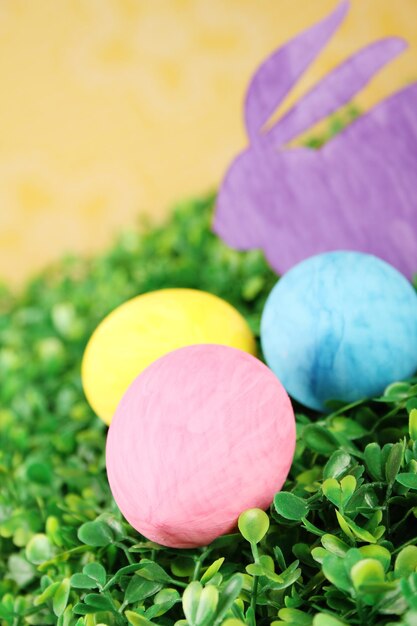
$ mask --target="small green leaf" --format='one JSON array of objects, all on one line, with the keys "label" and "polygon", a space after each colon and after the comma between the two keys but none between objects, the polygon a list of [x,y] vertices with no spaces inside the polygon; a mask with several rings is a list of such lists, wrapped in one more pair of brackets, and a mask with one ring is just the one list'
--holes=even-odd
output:
[{"label": "small green leaf", "polygon": [[[403,578],[400,582],[400,587],[409,606],[411,608],[417,611],[417,573],[413,573],[407,578]],[[410,626],[414,626],[411,623]]]},{"label": "small green leaf", "polygon": [[26,557],[28,560],[30,562],[38,565],[48,560],[52,557],[53,553],[52,545],[47,536],[43,534],[35,534],[28,543],[26,547]]},{"label": "small green leaf", "polygon": [[54,614],[58,617],[62,615],[67,605],[70,591],[70,579],[66,578],[62,580],[53,597],[53,608]]},{"label": "small green leaf", "polygon": [[306,446],[315,452],[325,455],[329,455],[339,448],[339,443],[336,437],[328,430],[323,427],[316,424],[310,424],[305,426],[302,432],[302,439]]},{"label": "small green leaf", "polygon": [[88,606],[92,607],[97,611],[115,611],[114,607],[110,599],[106,596],[95,593],[85,595],[84,601]]},{"label": "small green leaf", "polygon": [[387,572],[389,568],[391,560],[391,553],[387,549],[380,545],[374,545],[367,545],[359,547],[360,553],[366,558],[371,558],[377,560],[381,563],[383,567],[385,572]]},{"label": "small green leaf", "polygon": [[341,479],[340,483],[341,489],[341,494],[342,506],[345,507],[348,503],[350,499],[355,491],[357,483],[356,478],[352,475],[348,475]]},{"label": "small green leaf", "polygon": [[314,483],[320,479],[322,475],[322,471],[319,466],[315,466],[302,472],[295,477],[295,479],[299,486],[301,486],[307,490],[307,491],[314,490]]},{"label": "small green leaf", "polygon": [[327,533],[324,532],[326,531],[320,529],[308,520],[304,518],[303,517],[302,523],[305,528],[311,533],[320,537]]},{"label": "small green leaf", "polygon": [[341,529],[345,534],[350,539],[354,540],[355,537],[349,525],[346,521],[343,515],[337,510],[335,511],[338,522]]},{"label": "small green leaf", "polygon": [[342,503],[342,496],[341,485],[337,480],[333,478],[329,478],[323,482],[322,486],[322,490],[325,497],[337,507],[340,508]]},{"label": "small green leaf", "polygon": [[227,612],[231,607],[236,599],[239,595],[242,589],[243,585],[244,579],[242,574],[234,574],[230,579],[225,586],[221,591],[219,598],[217,609],[216,619],[216,623],[220,623],[222,618],[226,615]]},{"label": "small green leaf", "polygon": [[210,580],[207,584],[210,584],[215,586],[219,589],[221,585],[223,580],[223,575],[219,572],[217,572]]},{"label": "small green leaf", "polygon": [[302,542],[298,542],[293,545],[292,550],[293,554],[302,564],[312,565],[311,549],[309,544]]},{"label": "small green leaf", "polygon": [[[96,613],[97,612],[95,608],[82,603],[78,603],[73,606],[73,612],[78,615],[82,615],[84,616]],[[83,620],[83,626],[84,626],[85,622]]]},{"label": "small green leaf", "polygon": [[327,550],[321,547],[316,547],[311,550],[311,555],[314,560],[319,563],[322,564],[327,555],[329,554]]},{"label": "small green leaf", "polygon": [[311,626],[313,617],[303,611],[293,608],[283,608],[278,611],[278,617],[284,621],[292,625],[301,626]]},{"label": "small green leaf", "polygon": [[350,549],[343,558],[342,560],[343,564],[344,565],[347,572],[351,572],[350,571],[353,566],[354,565],[362,560],[362,555],[359,550],[358,548],[350,548]]},{"label": "small green leaf", "polygon": [[395,563],[394,570],[396,577],[407,577],[414,572],[417,571],[417,547],[410,545],[402,549],[397,556]]},{"label": "small green leaf", "polygon": [[340,620],[334,616],[326,613],[319,613],[314,616],[313,622],[313,626],[347,626],[346,622]]},{"label": "small green leaf", "polygon": [[322,566],[323,573],[327,579],[339,589],[348,592],[351,590],[351,583],[344,566],[343,558],[330,554],[325,557]]},{"label": "small green leaf", "polygon": [[351,456],[347,453],[341,450],[336,450],[331,456],[324,467],[323,472],[323,479],[334,478],[339,478],[348,468],[351,462]]},{"label": "small green leaf", "polygon": [[269,517],[264,511],[258,508],[252,508],[254,509],[249,509],[240,514],[238,521],[238,527],[243,537],[251,544],[256,544],[260,542],[266,534],[269,528]]},{"label": "small green leaf", "polygon": [[367,469],[368,472],[373,479],[380,482],[383,478],[382,457],[380,446],[374,442],[367,445],[364,452],[364,458]]},{"label": "small green leaf", "polygon": [[155,595],[154,599],[154,603],[157,604],[162,604],[167,602],[168,601],[174,600],[175,602],[180,599],[180,596],[177,590],[172,588],[166,588],[164,589],[163,589]]},{"label": "small green leaf", "polygon": [[92,579],[101,587],[105,585],[106,581],[106,571],[104,567],[100,563],[96,562],[86,564],[83,569],[83,573]]},{"label": "small green leaf", "polygon": [[278,583],[284,583],[284,578],[276,574],[272,571],[259,563],[253,563],[246,566],[247,573],[253,576],[264,576],[271,580],[272,580]]},{"label": "small green leaf", "polygon": [[163,615],[171,609],[177,602],[181,601],[181,597],[177,590],[170,588],[165,588],[158,593],[154,598],[154,603],[151,607],[146,610],[146,616],[148,619],[152,619],[155,617],[159,617]]},{"label": "small green leaf", "polygon": [[9,571],[8,576],[16,583],[19,588],[24,588],[28,583],[32,581],[35,576],[35,569],[32,564],[22,557],[17,554],[12,554],[8,560],[8,567]]},{"label": "small green leaf", "polygon": [[200,626],[204,626],[212,624],[217,607],[219,596],[219,590],[213,585],[208,585],[202,589],[198,606],[196,617],[196,623]]},{"label": "small green leaf", "polygon": [[367,432],[360,423],[344,416],[335,416],[330,422],[332,431],[336,433],[340,433],[349,439],[353,440],[358,439],[362,437],[367,434]]},{"label": "small green leaf", "polygon": [[162,589],[163,583],[155,581],[151,581],[141,577],[142,576],[133,576],[130,580],[125,592],[124,602],[128,604],[132,604],[137,602],[141,602],[147,598],[158,593]]},{"label": "small green leaf", "polygon": [[60,585],[59,581],[56,582],[51,584],[38,596],[36,598],[33,605],[37,606],[44,603],[48,600],[51,599]]},{"label": "small green leaf", "polygon": [[410,437],[413,441],[417,441],[417,408],[415,408],[410,411],[409,418],[409,433]]},{"label": "small green leaf", "polygon": [[187,577],[192,575],[194,571],[195,567],[195,563],[192,558],[180,555],[171,561],[170,566],[171,571],[174,576],[181,577]]},{"label": "small green leaf", "polygon": [[206,570],[201,578],[201,582],[203,585],[210,581],[214,575],[218,572],[222,565],[224,561],[224,557],[221,557],[212,563]]},{"label": "small green leaf", "polygon": [[259,556],[259,562],[262,566],[264,568],[270,572],[274,573],[275,569],[275,565],[274,560],[271,556],[267,555],[263,555]]},{"label": "small green leaf", "polygon": [[396,481],[398,482],[409,489],[413,489],[417,490],[417,474],[411,473],[401,473],[396,476]]},{"label": "small green leaf", "polygon": [[103,522],[99,521],[85,522],[78,530],[78,539],[83,543],[95,547],[103,547],[109,545],[113,540],[113,535],[109,526]]},{"label": "small green leaf", "polygon": [[330,534],[326,534],[321,537],[321,542],[324,548],[333,554],[343,557],[349,549],[348,545],[336,536]]},{"label": "small green leaf", "polygon": [[356,590],[364,589],[368,586],[383,583],[385,578],[384,569],[380,561],[372,558],[366,558],[353,565],[353,566],[350,572],[351,579]]},{"label": "small green leaf", "polygon": [[401,443],[394,444],[389,452],[387,460],[385,466],[385,471],[386,479],[389,484],[393,484],[400,469],[403,457],[403,444]]},{"label": "small green leaf", "polygon": [[410,384],[406,382],[394,382],[387,387],[384,392],[384,398],[394,403],[399,402],[409,397],[410,389]]},{"label": "small green leaf", "polygon": [[259,293],[264,287],[265,279],[259,275],[255,275],[250,277],[242,286],[242,296],[245,300],[250,301],[254,300]]},{"label": "small green leaf", "polygon": [[358,524],[345,515],[340,514],[336,509],[336,515],[340,525],[343,531],[351,538],[355,537],[363,541],[370,543],[376,543],[376,539],[370,532],[365,529],[361,528]]},{"label": "small green leaf", "polygon": [[249,606],[246,612],[245,618],[247,623],[251,625],[252,626],[256,626],[256,617],[255,612],[253,606]]},{"label": "small green leaf", "polygon": [[71,576],[70,580],[72,588],[83,589],[93,589],[97,587],[97,582],[88,576],[84,574],[77,573]]},{"label": "small green leaf", "polygon": [[133,626],[154,626],[153,622],[152,622],[148,619],[147,618],[132,611],[129,611],[129,610],[124,613],[129,623]]},{"label": "small green leaf", "polygon": [[274,506],[278,514],[279,514],[286,519],[290,520],[299,521],[308,514],[308,506],[305,501],[305,500],[289,492],[278,492],[274,498]]},{"label": "small green leaf", "polygon": [[49,516],[46,521],[45,530],[46,534],[52,543],[59,546],[62,546],[62,539],[60,531],[60,524],[58,519],[54,516]]},{"label": "small green leaf", "polygon": [[374,513],[368,520],[364,526],[367,530],[373,534],[382,520],[383,516],[383,514],[381,510],[376,510]]},{"label": "small green leaf", "polygon": [[171,578],[165,571],[163,568],[153,561],[149,559],[141,559],[139,564],[140,566],[137,571],[138,575],[150,581],[162,582],[164,583],[171,582]]},{"label": "small green leaf", "polygon": [[33,462],[28,466],[26,471],[28,480],[38,484],[44,485],[48,485],[51,483],[53,476],[53,472],[51,467],[49,464],[42,462]]},{"label": "small green leaf", "polygon": [[188,585],[183,594],[182,599],[182,603],[184,614],[190,626],[198,626],[197,619],[197,614],[200,600],[203,589],[202,584],[198,581],[193,581]]},{"label": "small green leaf", "polygon": [[292,563],[287,569],[282,572],[279,576],[271,573],[267,573],[267,575],[271,589],[276,590],[282,590],[289,587],[300,578],[301,574],[301,570],[298,566],[299,562],[298,560]]}]

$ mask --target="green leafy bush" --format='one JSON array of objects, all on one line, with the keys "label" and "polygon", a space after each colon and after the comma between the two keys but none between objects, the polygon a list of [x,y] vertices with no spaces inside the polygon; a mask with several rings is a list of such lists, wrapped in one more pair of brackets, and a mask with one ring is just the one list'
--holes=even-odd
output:
[{"label": "green leafy bush", "polygon": [[335,404],[330,415],[319,416],[297,409],[297,449],[285,490],[276,496],[268,516],[254,509],[241,516],[238,530],[199,550],[164,549],[140,536],[123,520],[112,499],[105,476],[104,451],[106,428],[93,414],[82,394],[79,368],[84,346],[94,327],[115,306],[140,293],[168,286],[201,288],[225,298],[244,314],[257,336],[263,304],[276,279],[259,252],[239,253],[229,249],[210,232],[213,197],[181,204],[165,226],[126,233],[108,253],[88,261],[70,257],[34,280],[18,298],[2,290],[0,322],[0,625],[9,626],[28,624],[71,626],[113,625],[242,626],[340,626],[344,624],[401,624],[411,626],[417,623],[417,385],[415,380],[392,384],[381,398],[344,407]]}]

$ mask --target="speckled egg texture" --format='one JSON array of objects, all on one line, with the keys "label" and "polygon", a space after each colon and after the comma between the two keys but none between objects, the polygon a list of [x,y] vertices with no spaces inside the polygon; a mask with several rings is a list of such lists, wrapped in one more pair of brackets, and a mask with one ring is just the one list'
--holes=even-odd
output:
[{"label": "speckled egg texture", "polygon": [[264,309],[261,324],[261,338],[263,351],[267,362],[292,397],[308,407],[321,411],[326,409],[328,401],[334,399],[350,402],[380,394],[389,383],[412,376],[417,369],[417,295],[409,281],[393,267],[375,256],[361,253],[340,251],[317,255],[298,264],[282,277],[271,292]]},{"label": "speckled egg texture", "polygon": [[184,548],[206,545],[222,534],[232,531],[241,512],[252,507],[267,508],[287,477],[295,449],[295,420],[289,397],[275,375],[259,360],[245,352],[227,346],[202,344],[178,349],[158,359],[136,378],[122,398],[108,432],[106,452],[107,473],[113,495],[120,510],[133,527],[149,539],[166,546]]}]

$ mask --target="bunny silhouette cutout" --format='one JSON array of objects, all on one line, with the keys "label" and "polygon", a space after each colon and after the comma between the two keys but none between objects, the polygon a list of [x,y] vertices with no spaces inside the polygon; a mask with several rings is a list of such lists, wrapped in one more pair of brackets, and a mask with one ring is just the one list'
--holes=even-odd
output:
[{"label": "bunny silhouette cutout", "polygon": [[245,104],[245,120],[249,141],[248,148],[234,160],[221,185],[216,204],[213,228],[230,246],[240,249],[261,248],[272,268],[281,274],[306,257],[323,252],[340,249],[360,251],[376,255],[390,263],[409,278],[417,271],[417,83],[408,86],[377,105],[318,150],[302,147],[287,147],[287,143],[352,99],[379,69],[405,49],[407,43],[396,37],[384,38],[363,48],[327,75],[277,121],[268,127],[267,123],[281,102],[337,29],[349,8],[349,2],[342,2],[330,16],[298,36],[271,55],[260,67],[250,83]]}]

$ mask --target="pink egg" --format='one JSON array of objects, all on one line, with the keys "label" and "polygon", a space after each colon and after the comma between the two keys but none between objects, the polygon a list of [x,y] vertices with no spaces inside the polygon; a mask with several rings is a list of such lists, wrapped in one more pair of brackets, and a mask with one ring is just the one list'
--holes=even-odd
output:
[{"label": "pink egg", "polygon": [[222,534],[233,531],[241,512],[251,507],[267,508],[287,477],[295,450],[295,422],[292,407],[287,394],[275,375],[258,359],[237,349],[213,344],[203,344],[178,349],[157,360],[138,376],[127,390],[118,407],[108,433],[106,453],[107,472],[112,492],[118,506],[125,517],[134,528],[149,539],[165,546],[184,548],[206,545]]}]

